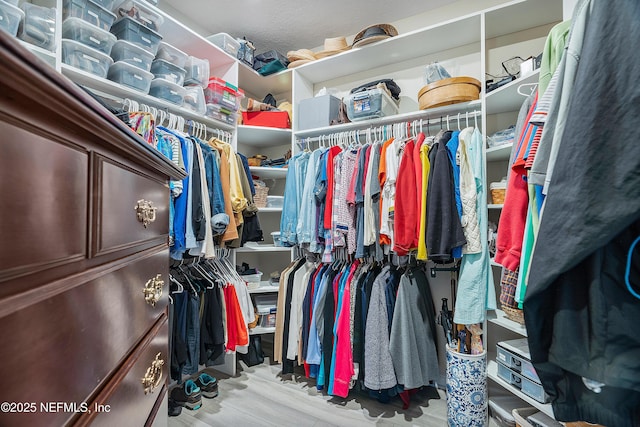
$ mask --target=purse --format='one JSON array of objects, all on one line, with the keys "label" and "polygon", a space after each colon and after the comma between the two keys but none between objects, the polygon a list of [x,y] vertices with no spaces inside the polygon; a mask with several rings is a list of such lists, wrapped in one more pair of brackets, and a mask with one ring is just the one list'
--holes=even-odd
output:
[{"label": "purse", "polygon": [[254,366],[263,363],[265,356],[262,348],[261,339],[260,335],[251,335],[249,341],[247,354],[243,354],[239,353],[242,361],[248,366]]}]

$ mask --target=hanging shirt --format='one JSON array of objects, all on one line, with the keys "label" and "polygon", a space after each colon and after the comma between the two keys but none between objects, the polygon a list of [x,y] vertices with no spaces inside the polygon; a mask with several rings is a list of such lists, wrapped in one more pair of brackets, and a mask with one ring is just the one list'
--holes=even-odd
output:
[{"label": "hanging shirt", "polygon": [[212,138],[207,144],[217,151],[218,151],[220,158],[219,166],[221,187],[223,192],[224,210],[229,218],[229,223],[227,228],[221,238],[223,242],[228,242],[238,238],[238,233],[236,219],[233,210],[230,191],[230,172],[229,159],[227,154],[223,147],[218,144],[218,139]]},{"label": "hanging shirt", "polygon": [[333,208],[332,204],[334,191],[334,159],[342,150],[342,148],[338,146],[334,146],[328,150],[327,159],[327,179],[326,183],[327,187],[327,195],[326,193],[327,202],[324,213],[323,224],[324,229],[331,229],[331,225]]},{"label": "hanging shirt", "polygon": [[490,264],[488,245],[488,217],[487,204],[486,173],[482,152],[482,135],[476,127],[468,140],[466,129],[463,130],[464,144],[468,158],[474,172],[477,200],[476,211],[479,227],[481,249],[480,253],[464,254],[462,258],[458,280],[458,289],[454,312],[454,323],[461,324],[481,323],[485,320],[486,310],[494,310],[496,306],[496,294]]},{"label": "hanging shirt", "polygon": [[422,190],[420,196],[420,222],[417,257],[418,260],[427,260],[426,235],[427,198],[428,186],[428,179],[430,171],[429,154],[430,147],[433,143],[435,137],[429,136],[420,148],[421,174]]},{"label": "hanging shirt", "polygon": [[[459,141],[459,131],[453,131],[450,140],[446,143],[448,156],[451,163],[453,182],[453,187],[457,212],[460,219],[462,218],[462,203],[460,193],[460,187],[459,183],[460,179],[460,164],[459,159],[457,156]],[[452,251],[452,256],[455,260],[461,258],[462,254],[462,246],[457,246]]]},{"label": "hanging shirt", "polygon": [[473,159],[470,158],[468,146],[472,143],[471,139],[474,129],[470,127],[460,131],[457,156],[460,160],[460,196],[462,204],[462,215],[461,220],[467,244],[463,248],[463,254],[479,253],[482,249],[482,242],[480,232],[477,210],[477,198],[478,188],[473,167]]},{"label": "hanging shirt", "polygon": [[379,156],[379,151],[380,146],[377,144],[371,147],[367,165],[364,193],[364,227],[363,244],[366,246],[372,245],[375,241],[376,235],[375,230],[377,227],[374,220],[373,204],[371,180],[374,174],[373,171],[374,159]]},{"label": "hanging shirt", "polygon": [[313,151],[310,155],[307,165],[304,184],[302,190],[302,194],[300,211],[296,228],[297,240],[299,244],[310,244],[312,241],[315,242],[316,218],[316,205],[313,194],[318,163],[324,149],[319,149]]},{"label": "hanging shirt", "polygon": [[409,251],[417,247],[417,237],[419,224],[418,220],[419,209],[416,203],[417,199],[416,191],[417,187],[415,180],[415,168],[413,162],[414,141],[410,140],[405,145],[400,164],[398,173],[395,197],[394,222],[394,250],[398,255],[403,256],[407,255]]},{"label": "hanging shirt", "polygon": [[389,244],[393,245],[393,215],[395,203],[396,181],[399,167],[400,145],[398,141],[394,140],[387,145],[386,156],[386,164],[385,171],[382,203],[380,225],[380,233],[388,238]]},{"label": "hanging shirt", "polygon": [[337,211],[336,228],[338,232],[346,235],[346,244],[348,253],[355,253],[356,245],[355,220],[355,203],[349,203],[349,187],[354,173],[358,150],[348,150],[343,153],[342,160],[342,165],[340,179],[335,196],[337,203]]},{"label": "hanging shirt", "polygon": [[[385,186],[387,174],[387,165],[386,156],[389,145],[393,143],[394,139],[391,138],[383,143],[381,150],[379,167],[378,172],[378,179],[381,190],[380,197],[380,214],[378,224],[380,237],[379,240],[381,245],[389,245],[390,241],[389,237],[383,233],[382,228],[383,221],[388,221],[388,207],[389,205],[387,192],[385,190]],[[387,212],[387,216],[384,216],[385,209]]]}]

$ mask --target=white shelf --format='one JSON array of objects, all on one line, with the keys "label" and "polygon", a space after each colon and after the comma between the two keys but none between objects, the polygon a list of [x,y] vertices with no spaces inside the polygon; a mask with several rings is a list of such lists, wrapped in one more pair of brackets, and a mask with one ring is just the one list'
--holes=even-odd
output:
[{"label": "white shelf", "polygon": [[557,0],[516,0],[504,5],[497,6],[487,11],[485,20],[486,36],[488,39],[525,30],[547,24],[561,21],[563,16],[563,3]]},{"label": "white shelf", "polygon": [[504,205],[502,204],[488,204],[487,207],[489,209],[495,209],[500,210],[502,209]]},{"label": "white shelf", "polygon": [[495,147],[489,148],[486,151],[486,159],[488,162],[495,161],[499,161],[508,160],[510,156],[512,148],[513,143],[509,143]]},{"label": "white shelf", "polygon": [[312,83],[325,82],[339,77],[348,76],[362,72],[367,72],[394,63],[412,60],[432,54],[467,45],[477,43],[479,48],[481,37],[481,13],[476,13],[389,38],[379,42],[350,50],[319,60],[308,63],[296,68],[296,72]]},{"label": "white shelf", "polygon": [[251,294],[272,293],[278,293],[279,291],[279,286],[272,286],[269,281],[263,281],[261,282],[260,283],[260,287],[256,289],[249,289],[249,293]]},{"label": "white shelf", "polygon": [[152,96],[126,87],[106,79],[101,78],[92,74],[62,63],[62,73],[73,81],[94,91],[99,95],[105,95],[121,99],[128,98],[153,107],[165,109],[186,119],[190,119],[205,124],[210,128],[215,129],[220,129],[232,131],[235,127],[227,123],[205,117],[186,109]]},{"label": "white shelf", "polygon": [[[505,85],[486,94],[486,109],[488,115],[493,114],[515,111],[518,111],[526,98],[518,93],[518,88],[523,84],[530,84],[537,83],[539,79],[539,68],[530,74],[522,78],[517,79]],[[522,91],[529,94],[532,88],[530,87],[525,90]]]},{"label": "white shelf", "polygon": [[265,127],[256,126],[238,125],[238,144],[243,145],[247,145],[255,147],[271,147],[291,144],[291,129],[285,129]]},{"label": "white shelf", "polygon": [[258,326],[252,329],[249,329],[249,335],[259,335],[264,334],[275,333],[276,329],[275,327],[264,327]]},{"label": "white shelf", "polygon": [[246,92],[259,98],[263,99],[266,94],[271,93],[277,97],[282,94],[288,95],[291,91],[292,71],[288,69],[268,76],[263,76],[241,61],[238,61],[239,65],[238,69],[239,73],[239,79],[238,86]]},{"label": "white shelf", "polygon": [[[432,125],[440,121],[441,116],[445,120],[447,115],[452,121],[452,116],[462,113],[471,112],[475,110],[480,111],[481,107],[481,100],[470,101],[470,102],[454,104],[445,106],[395,115],[366,120],[357,121],[344,124],[337,125],[298,131],[293,132],[296,138],[303,138],[354,130],[366,129],[375,126],[379,126],[393,123],[406,122],[423,119],[423,123],[426,127],[424,120],[430,119]],[[461,115],[461,119],[466,117]],[[470,121],[473,116],[470,115]]]},{"label": "white shelf", "polygon": [[41,59],[53,67],[55,67],[56,57],[56,53],[24,41],[19,39],[17,39],[20,44],[29,50]]},{"label": "white shelf", "polygon": [[250,168],[252,175],[256,175],[263,179],[285,179],[287,174],[288,169],[286,168],[261,167],[252,166]]},{"label": "white shelf", "polygon": [[527,331],[525,326],[513,321],[506,317],[505,313],[501,310],[494,310],[495,316],[494,318],[486,318],[489,322],[497,325],[516,333],[525,337],[527,337]]},{"label": "white shelf", "polygon": [[496,262],[495,262],[493,258],[491,258],[490,261],[490,265],[496,267],[500,267],[500,268],[503,266],[501,265]]},{"label": "white shelf", "polygon": [[282,212],[283,208],[263,207],[265,208],[258,208],[258,212],[261,213],[271,213]]},{"label": "white shelf", "polygon": [[188,54],[201,59],[207,59],[210,64],[210,75],[214,75],[222,78],[228,81],[230,76],[225,74],[232,70],[237,60],[212,43],[159,8],[146,2],[144,6],[163,16],[163,23],[157,31],[162,35],[164,41]]},{"label": "white shelf", "polygon": [[528,403],[547,415],[553,418],[553,410],[551,404],[543,404],[530,397],[515,387],[498,377],[497,372],[498,367],[497,362],[489,359],[487,369],[487,377],[503,387],[511,393]]},{"label": "white shelf", "polygon": [[290,252],[292,248],[290,247],[278,247],[271,244],[259,244],[256,246],[245,246],[235,249],[236,253],[250,253],[271,252]]}]

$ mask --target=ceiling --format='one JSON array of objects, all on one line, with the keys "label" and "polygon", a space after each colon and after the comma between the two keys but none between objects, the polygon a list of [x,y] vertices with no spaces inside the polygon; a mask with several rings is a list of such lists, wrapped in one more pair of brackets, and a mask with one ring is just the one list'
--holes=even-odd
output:
[{"label": "ceiling", "polygon": [[396,0],[392,2],[385,0],[200,0],[161,0],[159,6],[202,35],[207,35],[224,32],[234,37],[245,37],[254,43],[257,53],[274,49],[284,54],[288,51],[303,48],[315,48],[323,45],[325,38],[354,35],[369,25],[380,23],[390,23],[455,2],[455,0]]}]

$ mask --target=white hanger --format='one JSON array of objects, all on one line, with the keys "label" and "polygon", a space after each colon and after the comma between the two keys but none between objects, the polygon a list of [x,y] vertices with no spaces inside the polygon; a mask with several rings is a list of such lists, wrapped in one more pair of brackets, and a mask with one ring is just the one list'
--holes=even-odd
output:
[{"label": "white hanger", "polygon": [[[517,93],[525,97],[528,97],[534,93],[537,88],[538,84],[536,83],[524,83],[520,85],[519,85],[517,89]],[[531,89],[528,94],[526,91],[522,90],[530,87]]]}]

